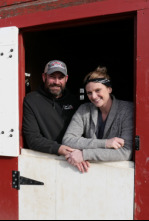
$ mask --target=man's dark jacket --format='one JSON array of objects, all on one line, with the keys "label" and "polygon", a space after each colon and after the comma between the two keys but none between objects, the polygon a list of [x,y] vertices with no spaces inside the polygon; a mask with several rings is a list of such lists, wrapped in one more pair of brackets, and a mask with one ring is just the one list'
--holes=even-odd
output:
[{"label": "man's dark jacket", "polygon": [[54,154],[58,154],[58,150],[61,145],[62,139],[69,124],[73,115],[78,107],[78,103],[77,99],[66,90],[63,95],[60,99],[54,99],[49,93],[45,92],[43,85],[39,90],[28,94],[25,98],[24,101],[23,127],[23,132],[25,147],[34,150],[46,153]]}]

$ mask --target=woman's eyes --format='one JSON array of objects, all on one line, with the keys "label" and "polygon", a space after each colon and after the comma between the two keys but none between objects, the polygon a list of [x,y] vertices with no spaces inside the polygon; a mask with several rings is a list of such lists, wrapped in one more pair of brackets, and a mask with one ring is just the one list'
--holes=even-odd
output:
[{"label": "woman's eyes", "polygon": [[[98,89],[94,92],[98,93],[102,90],[100,89]],[[92,95],[92,92],[87,92],[87,95]]]},{"label": "woman's eyes", "polygon": [[92,95],[92,93],[90,92],[88,92],[87,95]]}]

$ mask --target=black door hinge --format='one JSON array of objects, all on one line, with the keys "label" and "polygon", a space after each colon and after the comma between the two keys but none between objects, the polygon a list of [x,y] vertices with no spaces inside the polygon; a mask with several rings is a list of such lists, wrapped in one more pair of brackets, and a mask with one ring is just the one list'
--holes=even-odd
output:
[{"label": "black door hinge", "polygon": [[43,184],[45,183],[41,182],[27,178],[20,176],[20,172],[18,171],[12,171],[12,188],[19,190],[20,190],[20,185],[45,185]]},{"label": "black door hinge", "polygon": [[139,151],[140,149],[140,137],[139,136],[135,136],[135,150]]}]

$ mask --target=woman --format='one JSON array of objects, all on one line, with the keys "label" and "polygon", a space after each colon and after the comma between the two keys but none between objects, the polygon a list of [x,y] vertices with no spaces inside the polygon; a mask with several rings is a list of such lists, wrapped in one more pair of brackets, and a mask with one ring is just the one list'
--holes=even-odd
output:
[{"label": "woman", "polygon": [[133,104],[129,102],[118,100],[112,95],[112,89],[111,85],[110,78],[107,73],[107,69],[99,67],[96,70],[88,74],[84,80],[86,92],[91,103],[82,104],[74,116],[70,124],[63,139],[63,144],[67,145],[76,150],[66,156],[67,161],[74,165],[83,161],[88,161],[92,160],[97,161],[127,161],[132,159],[133,139]]}]

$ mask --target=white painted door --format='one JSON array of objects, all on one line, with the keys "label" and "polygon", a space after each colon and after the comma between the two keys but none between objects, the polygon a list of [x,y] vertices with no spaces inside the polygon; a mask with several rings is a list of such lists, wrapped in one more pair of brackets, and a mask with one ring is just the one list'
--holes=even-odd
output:
[{"label": "white painted door", "polygon": [[65,158],[52,155],[39,153],[34,151],[22,149],[22,153],[19,157],[19,169],[21,176],[45,183],[44,185],[38,186],[21,186],[19,192],[19,219],[22,220],[133,220],[134,194],[134,162],[128,162],[92,163],[88,173],[82,174],[75,168],[66,162]]},{"label": "white painted door", "polygon": [[0,156],[18,156],[19,154],[19,126],[18,93],[18,28],[16,27],[8,27],[6,28],[0,28]]}]

